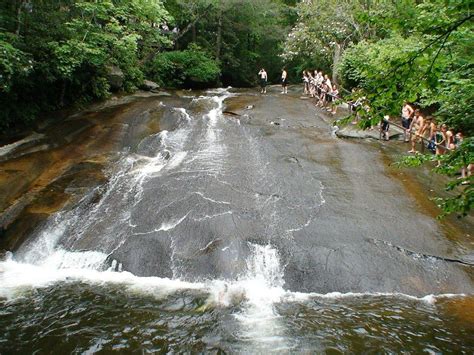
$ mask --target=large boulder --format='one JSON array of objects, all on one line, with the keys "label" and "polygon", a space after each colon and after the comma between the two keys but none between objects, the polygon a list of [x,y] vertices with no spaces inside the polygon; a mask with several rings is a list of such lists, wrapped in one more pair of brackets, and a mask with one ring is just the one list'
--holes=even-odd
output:
[{"label": "large boulder", "polygon": [[124,74],[122,70],[118,67],[116,66],[110,66],[107,68],[108,74],[107,78],[109,84],[112,91],[117,91],[121,89],[122,89],[124,78]]},{"label": "large boulder", "polygon": [[156,83],[152,81],[148,80],[144,80],[141,86],[139,87],[143,90],[148,91],[156,91],[158,88],[159,90],[159,85]]}]

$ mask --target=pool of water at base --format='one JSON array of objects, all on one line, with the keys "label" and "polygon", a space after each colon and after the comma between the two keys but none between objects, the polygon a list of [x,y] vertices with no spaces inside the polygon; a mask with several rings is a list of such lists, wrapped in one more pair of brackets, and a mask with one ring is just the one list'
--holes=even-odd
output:
[{"label": "pool of water at base", "polygon": [[290,300],[286,298],[266,306],[248,303],[245,296],[239,297],[236,292],[232,299],[222,303],[210,302],[210,291],[203,289],[182,289],[158,294],[126,289],[121,285],[97,284],[74,280],[67,280],[41,288],[34,288],[22,293],[21,297],[0,300],[0,353],[92,353],[116,350],[131,352],[195,352],[218,353],[224,352],[255,353],[270,352],[275,353],[316,352],[335,353],[358,352],[471,353],[474,349],[473,296],[467,296],[414,298],[401,295],[353,294],[301,295]]}]

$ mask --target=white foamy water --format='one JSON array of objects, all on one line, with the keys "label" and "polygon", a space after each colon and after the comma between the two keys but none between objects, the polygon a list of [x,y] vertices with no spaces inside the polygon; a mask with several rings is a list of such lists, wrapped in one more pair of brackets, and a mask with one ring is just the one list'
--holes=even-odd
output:
[{"label": "white foamy water", "polygon": [[36,288],[47,287],[56,283],[76,281],[102,285],[113,284],[123,284],[127,290],[160,297],[185,289],[192,289],[201,290],[209,294],[208,307],[227,307],[245,302],[244,311],[235,316],[244,324],[257,324],[261,321],[270,323],[279,318],[273,308],[276,303],[283,302],[302,302],[314,299],[334,299],[380,297],[413,300],[435,305],[437,299],[446,298],[465,297],[465,294],[451,294],[429,295],[419,297],[398,293],[348,293],[332,292],[327,294],[291,292],[283,289],[283,272],[279,263],[278,251],[269,246],[252,245],[254,252],[249,257],[247,261],[248,270],[246,275],[235,281],[221,280],[211,280],[204,282],[187,282],[177,279],[171,279],[155,277],[139,277],[127,272],[116,272],[109,270],[106,262],[109,255],[96,251],[71,252],[58,248],[50,255],[35,264],[18,261],[10,254],[6,259],[0,262],[0,297],[9,299],[22,296],[24,292]]},{"label": "white foamy water", "polygon": [[292,347],[288,344],[288,339],[285,335],[285,327],[280,321],[280,317],[274,309],[274,304],[283,301],[286,292],[283,288],[284,283],[283,276],[283,269],[281,268],[279,255],[277,250],[269,245],[263,246],[250,243],[251,253],[247,260],[247,274],[243,279],[238,282],[244,291],[246,302],[242,311],[235,315],[236,319],[241,323],[242,331],[242,336],[252,342],[255,348],[272,346],[270,347],[275,350],[288,350]]},{"label": "white foamy water", "polygon": [[134,293],[150,294],[160,298],[165,297],[170,294],[183,289],[203,289],[203,284],[186,282],[156,277],[138,277],[128,272],[114,272],[109,270],[99,271],[105,267],[105,262],[108,256],[102,253],[90,251],[82,252],[70,252],[59,250],[40,265],[36,265],[18,262],[10,258],[0,263],[0,297],[10,299],[23,296],[27,292],[36,288],[43,288],[57,283],[70,282],[82,282],[100,285],[109,285],[120,284],[127,290]]}]

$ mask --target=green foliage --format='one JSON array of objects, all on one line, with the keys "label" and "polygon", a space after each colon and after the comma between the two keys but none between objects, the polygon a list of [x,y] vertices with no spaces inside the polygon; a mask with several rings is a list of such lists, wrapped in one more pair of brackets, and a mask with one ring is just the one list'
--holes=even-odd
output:
[{"label": "green foliage", "polygon": [[220,80],[223,85],[242,86],[251,86],[256,84],[258,71],[262,67],[266,68],[270,82],[279,80],[281,69],[284,63],[280,55],[281,51],[281,45],[285,38],[288,29],[294,19],[293,4],[288,5],[279,0],[167,0],[166,5],[176,20],[176,26],[183,31],[177,43],[177,48],[186,48],[191,44],[196,44],[215,59],[219,63],[221,70]]},{"label": "green foliage", "polygon": [[327,73],[333,70],[335,75],[340,54],[350,45],[362,39],[372,37],[373,33],[368,16],[369,12],[364,7],[363,2],[353,1],[319,0],[321,1],[303,1],[298,4],[298,21],[291,31],[285,44],[284,58],[296,62],[300,70],[309,69],[321,69]]},{"label": "green foliage", "polygon": [[150,63],[147,71],[148,77],[160,84],[175,87],[189,86],[194,87],[203,87],[215,84],[219,78],[220,70],[218,63],[207,53],[202,50],[196,45],[192,45],[187,50],[179,51],[163,52],[156,56],[152,63]]},{"label": "green foliage", "polygon": [[26,77],[33,67],[32,62],[28,57],[27,54],[16,48],[14,46],[0,38],[0,93],[9,92],[15,78],[19,78]]},{"label": "green foliage", "polygon": [[[429,0],[418,2],[408,0],[375,2],[352,0],[346,1],[323,0],[301,2],[298,6],[298,19],[285,44],[285,55],[300,64],[300,69],[315,66],[338,75],[346,89],[358,88],[351,97],[362,100],[363,105],[359,107],[360,127],[367,128],[376,124],[387,114],[399,117],[403,101],[409,101],[434,114],[438,120],[446,123],[455,130],[462,130],[466,136],[474,134],[474,84],[473,80],[474,26],[474,1],[462,1]],[[450,182],[446,188],[458,194],[452,198],[436,200],[445,213],[468,213],[472,207],[472,177],[467,188],[458,180]],[[470,139],[459,149],[442,157],[442,166],[437,172],[450,176],[462,167],[474,162]],[[405,158],[403,164],[411,166],[419,165],[434,157],[417,155]]]},{"label": "green foliage", "polygon": [[[391,22],[392,28],[388,28],[384,25],[386,37],[375,41],[367,40],[351,46],[344,54],[338,69],[345,85],[350,88],[357,87],[362,89],[361,94],[366,97],[372,110],[370,115],[363,117],[377,123],[384,114],[398,115],[403,100],[417,103],[421,106],[437,109],[436,116],[457,130],[463,130],[466,135],[474,134],[474,111],[472,103],[474,96],[473,67],[472,54],[474,50],[473,16],[461,5],[453,5],[438,1],[429,1],[416,6],[412,5],[409,12],[410,16],[403,16]],[[411,28],[409,32],[403,29],[402,24]]]},{"label": "green foliage", "polygon": [[0,128],[4,129],[29,122],[42,111],[52,110],[77,102],[82,102],[107,97],[111,90],[107,79],[111,67],[118,67],[123,73],[123,90],[132,91],[143,81],[143,71],[139,61],[150,53],[156,51],[156,46],[168,46],[171,42],[157,27],[171,19],[160,1],[144,0],[105,0],[101,1],[79,0],[32,0],[28,1],[17,0],[0,4],[0,28],[4,28],[0,34],[0,110]]},{"label": "green foliage", "polygon": [[420,101],[430,98],[432,92],[436,87],[443,68],[445,64],[441,60],[433,63],[429,53],[420,53],[426,45],[422,38],[414,37],[404,38],[398,35],[374,42],[363,41],[347,50],[339,67],[339,71],[346,85],[352,87],[356,86],[362,89],[371,109],[363,118],[372,120],[372,124],[378,123],[384,114],[398,115],[404,100],[412,102]]},{"label": "green foliage", "polygon": [[266,66],[270,79],[278,79],[283,62],[279,53],[289,25],[295,20],[294,0],[100,0],[12,0],[0,2],[0,124],[0,129],[4,130],[27,123],[42,112],[56,109],[76,103],[105,98],[110,94],[111,86],[107,79],[111,68],[123,73],[122,91],[132,91],[142,83],[145,71],[166,86],[199,86],[220,84],[238,86],[255,85],[259,67]]}]

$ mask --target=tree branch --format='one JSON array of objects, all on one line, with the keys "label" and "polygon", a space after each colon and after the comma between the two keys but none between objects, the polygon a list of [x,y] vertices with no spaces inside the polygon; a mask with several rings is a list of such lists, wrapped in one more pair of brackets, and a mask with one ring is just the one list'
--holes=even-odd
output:
[{"label": "tree branch", "polygon": [[[181,38],[203,17],[207,14],[209,9],[213,6],[209,5],[197,16],[181,31],[179,32],[173,40],[173,43],[175,43]],[[139,62],[140,66],[147,62],[151,60],[161,51],[162,47],[158,46],[157,50],[152,52]]]}]

